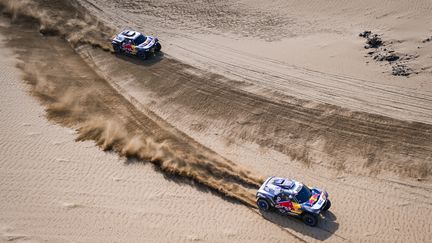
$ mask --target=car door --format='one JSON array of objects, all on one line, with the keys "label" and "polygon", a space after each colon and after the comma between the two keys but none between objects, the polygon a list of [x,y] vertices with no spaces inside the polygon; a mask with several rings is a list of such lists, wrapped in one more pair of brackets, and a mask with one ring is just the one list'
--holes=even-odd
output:
[{"label": "car door", "polygon": [[296,214],[300,214],[304,211],[301,209],[301,205],[297,200],[295,196],[291,196],[293,197],[290,197],[291,203],[291,209],[290,211]]},{"label": "car door", "polygon": [[291,211],[292,207],[292,203],[288,195],[284,193],[281,193],[277,195],[275,200],[278,206],[278,208],[282,208],[286,210]]},{"label": "car door", "polygon": [[123,43],[122,48],[124,49],[122,50],[128,53],[132,53],[134,48],[133,49],[133,44],[132,40],[128,39],[126,39]]},{"label": "car door", "polygon": [[299,214],[302,212],[300,204],[296,201],[295,197],[293,197],[286,193],[280,193],[280,194],[276,196],[276,200],[275,200],[277,204],[277,208],[278,208],[280,212],[287,213],[295,214]]}]

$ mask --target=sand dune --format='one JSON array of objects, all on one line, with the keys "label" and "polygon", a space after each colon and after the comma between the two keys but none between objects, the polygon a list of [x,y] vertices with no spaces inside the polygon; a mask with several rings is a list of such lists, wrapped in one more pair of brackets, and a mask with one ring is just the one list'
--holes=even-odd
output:
[{"label": "sand dune", "polygon": [[[149,1],[143,4],[132,1],[99,0],[81,1],[2,1],[3,70],[2,122],[1,165],[3,176],[0,227],[2,239],[22,241],[163,241],[365,241],[429,241],[432,230],[427,221],[430,217],[431,165],[432,146],[431,85],[424,81],[432,76],[427,63],[430,47],[425,39],[430,31],[425,24],[431,21],[429,14],[432,7],[428,1],[417,1],[407,7],[407,2],[381,2],[371,10],[372,0],[359,3],[342,1],[320,2],[274,1],[270,3],[259,1],[214,2],[198,1],[192,5],[184,1]],[[317,228],[309,228],[299,221],[273,213],[260,214],[255,208],[255,191],[266,176],[274,174],[291,177],[329,190],[334,205],[331,212],[323,215]],[[110,36],[127,25],[158,34],[163,41],[165,53],[145,62],[130,57],[108,53]],[[387,48],[402,57],[397,63],[374,62],[357,33],[368,29],[380,33],[386,44],[378,52]],[[22,73],[30,93],[42,104],[49,121],[74,129],[70,130],[47,124],[39,115],[41,111],[22,91],[17,76],[18,71]],[[393,77],[389,71],[395,65],[405,65],[416,71],[408,77]],[[12,68],[17,58],[19,70]],[[106,153],[95,149],[93,142]],[[18,111],[27,110],[25,117]],[[398,23],[388,22],[398,18]]]}]

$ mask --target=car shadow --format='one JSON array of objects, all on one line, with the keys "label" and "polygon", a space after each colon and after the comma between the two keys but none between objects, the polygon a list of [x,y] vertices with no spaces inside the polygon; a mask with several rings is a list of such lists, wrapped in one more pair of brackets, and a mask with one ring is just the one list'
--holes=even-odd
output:
[{"label": "car shadow", "polygon": [[327,239],[333,235],[338,229],[340,225],[336,222],[336,216],[330,211],[325,212],[320,215],[317,226],[313,227],[305,225],[300,218],[284,215],[275,211],[269,211],[265,212],[261,211],[262,216],[267,220],[277,225],[283,229],[293,230],[299,233],[299,234],[308,236],[317,240],[322,241]]},{"label": "car shadow", "polygon": [[111,53],[114,55],[118,58],[124,61],[132,63],[136,65],[149,66],[155,65],[156,64],[163,60],[164,56],[164,54],[163,52],[159,52],[152,55],[146,59],[145,60],[141,59],[138,57],[130,54],[124,53]]}]

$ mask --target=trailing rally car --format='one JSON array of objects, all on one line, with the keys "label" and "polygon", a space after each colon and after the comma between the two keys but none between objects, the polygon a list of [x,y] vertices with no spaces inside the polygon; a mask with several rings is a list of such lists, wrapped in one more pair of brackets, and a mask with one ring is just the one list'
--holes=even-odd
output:
[{"label": "trailing rally car", "polygon": [[326,211],[330,208],[331,204],[326,191],[315,188],[309,188],[305,185],[296,181],[283,178],[273,177],[269,177],[263,184],[258,191],[256,195],[257,200],[257,204],[260,210],[265,211],[275,209],[285,215],[290,215],[300,217],[304,223],[310,226],[315,226],[318,221],[318,217],[320,213]]},{"label": "trailing rally car", "polygon": [[157,38],[152,36],[147,36],[139,32],[131,30],[126,30],[113,37],[112,42],[112,46],[115,53],[122,53],[122,52],[130,54],[135,55],[143,59],[147,58],[151,55],[156,52],[160,52],[162,47]]}]

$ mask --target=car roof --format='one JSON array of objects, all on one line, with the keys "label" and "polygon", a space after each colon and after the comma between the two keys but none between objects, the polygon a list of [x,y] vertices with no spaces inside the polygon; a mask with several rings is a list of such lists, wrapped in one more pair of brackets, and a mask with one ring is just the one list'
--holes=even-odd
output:
[{"label": "car roof", "polygon": [[264,190],[274,195],[276,195],[282,192],[293,195],[295,195],[299,192],[303,185],[297,181],[284,178],[276,177],[272,177],[267,183],[264,188]]},{"label": "car roof", "polygon": [[126,30],[124,31],[123,31],[119,34],[125,38],[130,39],[135,39],[139,36],[143,34],[137,31],[130,30]]}]

